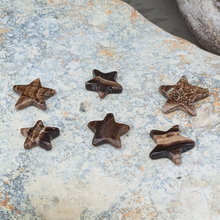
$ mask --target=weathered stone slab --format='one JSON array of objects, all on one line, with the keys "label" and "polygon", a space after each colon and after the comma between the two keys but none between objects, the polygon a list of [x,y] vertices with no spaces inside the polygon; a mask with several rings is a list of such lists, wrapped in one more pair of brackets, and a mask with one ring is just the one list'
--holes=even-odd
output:
[{"label": "weathered stone slab", "polygon": [[[1,11],[0,90],[0,168],[0,213],[2,219],[35,220],[52,220],[130,219],[193,219],[219,219],[220,213],[220,172],[220,154],[219,150],[220,110],[219,90],[220,80],[220,57],[213,55],[198,48],[185,40],[170,35],[148,21],[127,4],[117,0],[102,1],[70,0],[24,0],[3,0],[0,4]],[[190,84],[210,89],[210,96],[196,105],[199,119],[190,117],[180,110],[166,115],[162,113],[162,108],[166,100],[158,91],[159,86],[166,84],[174,85],[182,75],[186,76]],[[149,154],[156,145],[149,135],[150,130],[167,130],[175,124],[180,126],[181,135],[193,140],[196,144],[192,150],[182,154],[182,166],[175,166],[168,158],[154,161],[149,158]],[[107,144],[96,148],[92,146],[93,134],[87,126],[89,121],[101,120],[109,113],[113,113],[116,121],[130,126],[130,131],[121,137],[122,149],[116,149]],[[13,85],[21,85],[29,83],[39,77],[43,86],[57,90],[55,95],[47,100],[47,110],[43,111],[32,106],[20,111],[15,109],[15,103],[19,97],[13,90]],[[45,126],[51,126],[60,128],[60,136],[53,140],[53,148],[48,152],[40,148],[25,150],[23,146],[25,139],[20,132],[20,128],[33,127],[37,120],[42,120]],[[93,68],[105,72],[118,71],[117,82],[123,86],[123,92],[119,94],[110,94],[103,99],[99,98],[98,94],[85,90],[85,82],[91,79]]]}]

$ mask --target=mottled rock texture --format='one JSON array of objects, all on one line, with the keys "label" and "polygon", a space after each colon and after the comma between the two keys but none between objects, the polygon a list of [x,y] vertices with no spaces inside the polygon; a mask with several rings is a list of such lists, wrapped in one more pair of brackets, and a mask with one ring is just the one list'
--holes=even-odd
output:
[{"label": "mottled rock texture", "polygon": [[[157,220],[164,219],[217,220],[220,216],[220,178],[219,125],[220,103],[219,95],[220,75],[220,58],[202,50],[182,39],[170,35],[149,22],[130,6],[118,0],[74,0],[12,0],[1,0],[0,5],[1,12],[0,33],[0,154],[0,214],[2,219],[31,220],[105,220],[110,219],[121,220]],[[209,89],[210,96],[196,104],[198,115],[192,120],[184,111],[177,111],[164,115],[161,110],[166,99],[158,92],[159,85],[174,85],[182,75],[186,76],[190,84]],[[181,135],[195,141],[195,147],[182,155],[182,163],[180,167],[176,166],[168,159],[151,160],[148,155],[156,145],[149,135],[151,129],[166,130],[176,124],[180,126]],[[96,148],[91,143],[94,135],[86,125],[91,121],[103,119],[107,113],[113,113],[117,121],[130,126],[130,131],[120,138],[124,147],[117,149],[106,144]],[[18,111],[14,106],[19,96],[12,90],[13,85],[21,85],[32,81],[39,77],[43,86],[56,89],[56,94],[46,101],[47,110],[43,111],[33,106]],[[52,141],[53,148],[50,152],[38,147],[29,150],[23,149],[24,138],[20,133],[20,128],[33,127],[37,120],[42,120],[46,125],[60,128],[60,136]],[[97,93],[93,93],[85,89],[85,82],[91,79],[93,68],[105,72],[118,71],[117,83],[123,86],[123,92],[119,94],[110,94],[101,100]],[[208,118],[204,122],[198,120],[204,115]]]}]

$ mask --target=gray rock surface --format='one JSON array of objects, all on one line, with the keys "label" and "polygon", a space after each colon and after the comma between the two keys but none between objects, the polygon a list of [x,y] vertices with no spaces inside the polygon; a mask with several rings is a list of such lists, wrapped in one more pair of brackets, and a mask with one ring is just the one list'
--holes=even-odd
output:
[{"label": "gray rock surface", "polygon": [[[220,180],[219,125],[220,104],[219,93],[220,75],[220,58],[202,50],[182,39],[170,35],[148,21],[127,4],[117,0],[96,0],[92,1],[84,0],[24,0],[3,0],[0,4],[1,11],[0,38],[0,156],[0,211],[1,219],[32,220],[98,220],[163,219],[217,220],[220,216]],[[164,116],[161,110],[166,99],[157,92],[161,84],[174,84],[185,74],[191,84],[210,89],[210,96],[196,105],[199,118],[207,118],[204,122],[197,118],[193,119],[180,110]],[[175,166],[169,159],[164,159],[153,161],[148,157],[155,144],[148,134],[152,129],[167,130],[175,124],[180,125],[180,134],[194,140],[196,144],[195,148],[183,154],[181,167]],[[89,121],[103,119],[107,113],[113,113],[117,122],[127,124],[132,128],[127,134],[121,137],[122,149],[116,149],[106,144],[97,148],[92,146],[93,133],[86,127]],[[14,105],[19,96],[11,90],[14,84],[27,84],[39,77],[43,86],[55,89],[58,93],[46,101],[48,110],[44,111],[31,107],[17,112]],[[45,126],[60,127],[61,135],[52,141],[52,150],[48,152],[38,147],[31,150],[25,150],[23,144],[25,139],[20,133],[20,128],[33,126],[37,120],[42,120]],[[92,78],[92,69],[98,69],[104,72],[118,70],[118,81],[123,87],[123,92],[119,94],[112,94],[101,100],[96,93],[85,90],[85,82]]]}]

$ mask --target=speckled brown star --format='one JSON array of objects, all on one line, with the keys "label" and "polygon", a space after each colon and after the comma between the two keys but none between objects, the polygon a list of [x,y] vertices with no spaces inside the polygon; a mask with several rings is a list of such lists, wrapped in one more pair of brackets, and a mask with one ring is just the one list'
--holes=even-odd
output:
[{"label": "speckled brown star", "polygon": [[87,90],[94,91],[98,93],[100,98],[104,98],[107,95],[111,93],[121,93],[122,91],[122,86],[115,80],[117,77],[117,73],[116,71],[108,73],[103,73],[98,70],[94,69],[96,70],[93,70],[93,74],[94,78],[93,79],[86,82],[85,86]]},{"label": "speckled brown star", "polygon": [[150,154],[150,158],[154,160],[156,159],[167,158],[171,160],[174,164],[179,165],[181,164],[181,153],[183,153],[191,149],[195,146],[195,142],[192,140],[182,136],[179,133],[179,127],[177,124],[167,131],[153,130],[150,133],[151,138],[156,142],[157,146],[152,150]]},{"label": "speckled brown star", "polygon": [[45,101],[45,99],[47,99],[54,95],[56,92],[55,90],[48,88],[43,87],[42,88],[41,83],[39,78],[26,85],[14,85],[13,87],[14,91],[20,95],[21,95],[15,106],[18,110],[20,110],[25,108],[29,106],[34,106],[39,108],[43,110],[45,110],[47,109]]},{"label": "speckled brown star", "polygon": [[130,127],[129,126],[124,124],[116,123],[114,119],[114,115],[110,113],[108,114],[107,114],[103,121],[92,121],[88,123],[88,127],[95,133],[92,143],[94,146],[98,146],[103,144],[108,143],[115,147],[116,148],[121,148],[121,143],[120,136],[125,134],[126,133],[130,130]]},{"label": "speckled brown star", "polygon": [[195,102],[196,102],[209,96],[209,92],[208,89],[206,89],[199,87],[190,85],[187,80],[185,76],[182,76],[180,80],[178,81],[176,85],[163,85],[159,87],[159,91],[162,95],[168,99],[164,106],[162,110],[164,114],[165,113],[169,113],[178,109],[184,110],[187,113],[191,116],[195,116],[197,115],[195,107]]},{"label": "speckled brown star", "polygon": [[53,127],[44,127],[43,122],[40,120],[38,120],[34,127],[28,128],[22,128],[21,130],[21,134],[26,137],[25,143],[24,144],[24,148],[27,149],[31,149],[37,146],[37,145],[46,150],[51,150],[52,148],[51,143],[50,141],[58,136],[59,136],[60,133],[59,128]]}]

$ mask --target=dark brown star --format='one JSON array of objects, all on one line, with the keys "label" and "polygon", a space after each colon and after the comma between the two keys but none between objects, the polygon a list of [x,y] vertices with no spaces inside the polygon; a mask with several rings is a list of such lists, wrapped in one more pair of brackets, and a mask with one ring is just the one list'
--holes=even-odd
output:
[{"label": "dark brown star", "polygon": [[103,121],[92,121],[88,123],[88,127],[95,133],[92,143],[94,146],[98,146],[103,144],[108,143],[115,147],[116,148],[121,148],[121,143],[120,136],[125,134],[126,133],[130,130],[130,127],[129,126],[124,124],[116,123],[114,119],[114,115],[112,113],[108,113],[110,114],[107,114]]},{"label": "dark brown star", "polygon": [[167,158],[171,160],[174,164],[179,165],[181,164],[181,153],[183,153],[193,148],[195,144],[196,143],[192,140],[182,136],[179,133],[179,127],[177,124],[167,131],[153,130],[150,133],[151,138],[156,142],[157,146],[152,150],[150,154],[150,158],[154,160],[155,159]]},{"label": "dark brown star", "polygon": [[117,73],[116,71],[108,73],[103,73],[95,69],[94,71],[93,69],[93,74],[94,78],[93,79],[86,82],[85,86],[87,90],[94,91],[98,93],[100,98],[104,98],[107,95],[111,93],[121,93],[122,91],[122,86],[115,80],[117,77]]},{"label": "dark brown star", "polygon": [[21,134],[26,137],[25,143],[24,144],[24,148],[27,149],[31,149],[37,146],[37,145],[46,150],[51,150],[52,148],[51,143],[50,141],[58,136],[59,136],[60,133],[59,128],[53,127],[44,127],[43,122],[40,120],[38,120],[34,127],[26,128],[22,128],[21,130]]},{"label": "dark brown star", "polygon": [[39,78],[26,85],[14,85],[13,87],[14,91],[20,95],[21,95],[15,106],[18,110],[20,110],[25,108],[29,106],[34,106],[39,108],[43,110],[45,110],[47,109],[45,101],[45,99],[47,99],[54,95],[56,92],[55,90],[48,88],[43,87],[42,88],[41,83]]},{"label": "dark brown star", "polygon": [[190,85],[187,80],[185,76],[182,76],[180,80],[178,81],[176,85],[163,85],[159,87],[159,91],[162,95],[168,99],[164,106],[162,110],[164,114],[165,113],[169,113],[178,109],[184,110],[187,113],[192,116],[196,116],[197,115],[195,107],[195,102],[196,102],[209,96],[209,92],[208,89],[206,89],[199,87]]}]

